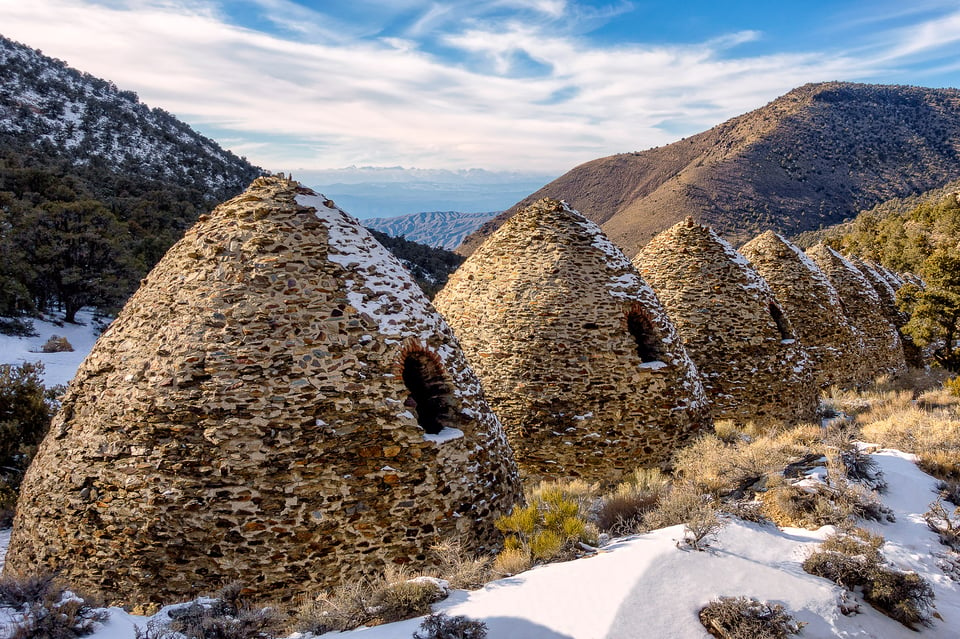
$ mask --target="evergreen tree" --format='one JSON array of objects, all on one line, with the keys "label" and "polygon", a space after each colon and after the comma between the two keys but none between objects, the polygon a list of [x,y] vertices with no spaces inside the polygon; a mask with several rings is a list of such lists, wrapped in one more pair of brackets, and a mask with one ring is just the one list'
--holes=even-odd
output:
[{"label": "evergreen tree", "polygon": [[960,325],[960,256],[955,250],[937,249],[923,264],[921,271],[928,286],[922,289],[913,283],[902,287],[898,293],[898,306],[910,315],[910,319],[902,330],[920,346],[929,348],[936,362],[951,372],[960,372],[960,345],[958,341]]}]

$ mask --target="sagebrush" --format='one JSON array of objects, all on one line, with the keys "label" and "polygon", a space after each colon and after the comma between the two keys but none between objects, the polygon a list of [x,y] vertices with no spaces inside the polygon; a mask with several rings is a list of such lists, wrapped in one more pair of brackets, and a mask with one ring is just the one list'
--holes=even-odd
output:
[{"label": "sagebrush", "polygon": [[795,621],[780,604],[759,601],[753,598],[741,597],[719,597],[700,610],[699,617],[700,621],[710,634],[721,639],[785,639],[791,635],[799,633],[805,624]]}]

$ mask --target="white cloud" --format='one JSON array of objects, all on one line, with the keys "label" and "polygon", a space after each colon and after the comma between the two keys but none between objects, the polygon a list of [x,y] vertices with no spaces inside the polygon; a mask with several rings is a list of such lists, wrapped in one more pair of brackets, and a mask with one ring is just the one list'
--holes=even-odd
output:
[{"label": "white cloud", "polygon": [[[736,56],[732,47],[758,39],[757,31],[742,31],[696,45],[597,45],[547,26],[558,13],[575,14],[579,9],[560,0],[500,0],[501,4],[538,12],[545,22],[469,19],[472,3],[434,3],[418,0],[393,5],[421,18],[401,37],[361,37],[379,32],[373,24],[347,26],[285,0],[254,0],[283,29],[278,36],[230,24],[222,6],[210,2],[114,0],[108,5],[81,0],[0,0],[1,32],[138,93],[149,105],[163,107],[203,129],[219,131],[237,152],[270,169],[329,168],[352,165],[402,165],[423,167],[513,169],[560,172],[594,157],[667,143],[759,106],[803,82],[873,77],[905,56],[917,57],[931,48],[921,42],[952,43],[959,26],[940,34],[933,24],[887,34],[894,40],[869,55],[815,52]],[[441,42],[469,57],[487,59],[490,68],[451,62],[424,51],[415,33],[449,28]],[[539,63],[538,72],[512,77],[520,54]],[[372,8],[381,0],[361,0]]]}]

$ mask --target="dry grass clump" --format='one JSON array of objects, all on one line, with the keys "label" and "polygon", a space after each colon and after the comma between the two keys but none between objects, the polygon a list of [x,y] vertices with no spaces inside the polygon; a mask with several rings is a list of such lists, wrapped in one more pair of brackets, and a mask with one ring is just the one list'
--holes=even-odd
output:
[{"label": "dry grass clump", "polygon": [[938,534],[941,542],[955,551],[960,551],[960,507],[956,507],[951,514],[943,505],[942,500],[938,500],[930,505],[928,511],[923,515],[929,528]]},{"label": "dry grass clump", "polygon": [[960,479],[960,417],[955,408],[942,408],[935,410],[926,410],[912,405],[893,412],[884,418],[866,423],[862,427],[862,435],[865,440],[878,443],[886,447],[895,448],[916,454],[920,459],[919,464],[924,471],[943,479]]},{"label": "dry grass clump", "polygon": [[702,550],[708,538],[720,530],[724,523],[718,512],[717,502],[711,494],[703,492],[697,483],[682,481],[672,485],[664,494],[655,508],[644,515],[643,526],[649,529],[661,528],[680,524],[684,524],[684,543],[697,550]]},{"label": "dry grass clump", "polygon": [[79,596],[49,573],[40,575],[20,576],[7,575],[0,579],[0,606],[15,609],[14,621],[6,628],[10,631],[9,639],[31,639],[41,637],[48,639],[72,639],[92,634],[100,623],[108,618],[108,613],[89,601],[89,597]]},{"label": "dry grass clump", "polygon": [[331,591],[325,592],[302,605],[297,617],[297,631],[321,634],[332,631],[347,631],[363,625],[378,625],[416,617],[430,613],[432,604],[446,597],[447,591],[438,580],[422,577],[407,579],[401,570],[395,570],[380,578],[348,582]]},{"label": "dry grass clump", "polygon": [[74,351],[74,347],[70,343],[65,336],[58,336],[54,334],[41,346],[41,352],[46,353],[71,352]]},{"label": "dry grass clump", "polygon": [[720,597],[711,602],[699,612],[699,620],[711,635],[720,639],[786,639],[791,635],[798,634],[805,624],[794,620],[785,610],[782,605],[763,602],[753,598],[739,597]]},{"label": "dry grass clump", "polygon": [[528,505],[514,507],[510,514],[499,518],[495,523],[496,527],[505,534],[504,550],[496,557],[494,568],[502,574],[515,574],[528,568],[538,561],[548,562],[575,558],[580,543],[596,545],[598,532],[595,526],[588,521],[589,510],[594,500],[597,487],[579,480],[568,482],[543,482],[528,495]]},{"label": "dry grass clump", "polygon": [[826,538],[819,548],[803,562],[805,572],[826,578],[850,590],[860,588],[866,601],[882,612],[912,629],[917,624],[926,624],[930,618],[934,596],[933,590],[925,580],[915,573],[901,572],[886,564],[881,552],[884,539],[863,529],[855,528],[836,533]]},{"label": "dry grass clump", "polygon": [[669,489],[670,479],[658,469],[638,468],[612,491],[601,498],[593,514],[595,520],[600,530],[615,535],[625,535],[642,529],[643,517],[654,508]]},{"label": "dry grass clump", "polygon": [[771,478],[767,490],[759,495],[763,513],[778,525],[816,529],[826,525],[843,525],[859,518],[881,521],[893,521],[893,513],[885,507],[872,491],[858,484],[835,477],[829,484],[808,482],[790,483]]},{"label": "dry grass clump", "polygon": [[475,589],[482,586],[493,578],[493,557],[480,555],[469,552],[459,539],[444,539],[433,544],[430,549],[437,566],[438,571],[449,584],[451,588],[460,589]]},{"label": "dry grass clump", "polygon": [[413,639],[484,639],[487,635],[487,628],[485,623],[462,616],[449,617],[444,613],[430,614],[421,624],[418,630],[413,635]]},{"label": "dry grass clump", "polygon": [[819,450],[822,437],[819,427],[805,424],[794,428],[771,430],[755,439],[745,439],[733,444],[727,443],[713,435],[702,436],[692,444],[676,453],[675,473],[686,480],[695,482],[703,492],[707,492],[719,497],[741,494],[768,474],[781,471],[792,461]]},{"label": "dry grass clump", "polygon": [[949,375],[941,369],[923,369],[911,368],[897,376],[884,375],[879,377],[871,384],[861,389],[845,389],[834,386],[829,389],[823,401],[823,406],[836,413],[842,413],[857,419],[858,423],[867,423],[881,419],[895,411],[909,406],[918,394],[940,389]]}]

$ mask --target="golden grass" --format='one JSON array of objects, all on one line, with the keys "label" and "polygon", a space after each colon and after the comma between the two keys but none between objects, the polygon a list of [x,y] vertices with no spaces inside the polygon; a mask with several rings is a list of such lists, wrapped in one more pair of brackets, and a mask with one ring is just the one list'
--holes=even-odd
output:
[{"label": "golden grass", "polygon": [[821,452],[823,448],[821,441],[823,436],[820,428],[812,424],[805,424],[790,428],[771,429],[751,440],[746,438],[731,444],[714,435],[704,435],[676,454],[675,473],[686,480],[697,484],[702,491],[718,496],[745,488],[768,473],[781,471],[791,462],[813,452]]}]

